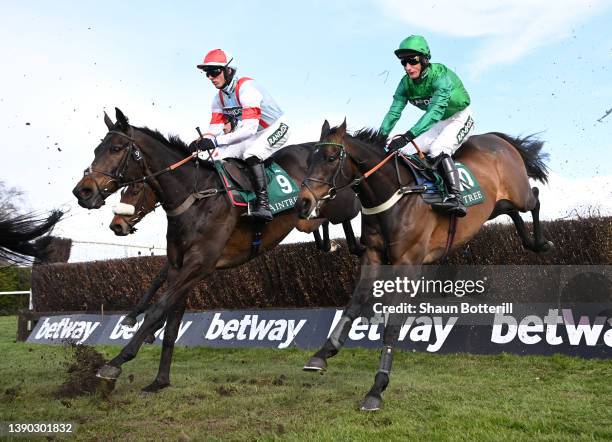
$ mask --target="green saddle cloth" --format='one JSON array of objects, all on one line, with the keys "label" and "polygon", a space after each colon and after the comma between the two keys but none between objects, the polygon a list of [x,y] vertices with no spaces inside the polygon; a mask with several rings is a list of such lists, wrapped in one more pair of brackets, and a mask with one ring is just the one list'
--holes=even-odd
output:
[{"label": "green saddle cloth", "polygon": [[[427,189],[422,195],[424,200],[430,204],[442,201],[447,195],[447,191],[445,187],[443,178],[438,171],[431,169],[430,165],[424,162],[415,154],[409,156],[411,161],[424,170],[421,170],[411,167],[416,181],[418,185],[425,185]],[[461,184],[461,197],[465,206],[471,206],[479,204],[485,200],[485,196],[476,178],[468,167],[462,163],[455,161]]]},{"label": "green saddle cloth", "polygon": [[[268,185],[268,193],[271,211],[273,215],[293,208],[297,199],[299,191],[299,187],[287,172],[277,163],[274,162],[265,168]],[[220,175],[229,197],[233,205],[243,207],[247,206],[248,203],[257,199],[253,191],[242,189],[238,182],[236,182],[224,168],[223,161],[215,161],[215,168]]]}]

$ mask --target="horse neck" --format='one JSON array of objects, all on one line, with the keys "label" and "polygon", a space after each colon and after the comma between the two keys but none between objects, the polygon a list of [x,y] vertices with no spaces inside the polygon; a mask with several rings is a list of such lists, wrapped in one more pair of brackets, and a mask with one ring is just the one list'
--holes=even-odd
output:
[{"label": "horse neck", "polygon": [[301,183],[306,176],[308,167],[307,162],[309,156],[315,143],[303,143],[296,145],[291,145],[283,148],[273,155],[272,159],[282,167],[296,182]]},{"label": "horse neck", "polygon": [[[151,180],[152,187],[155,191],[159,201],[166,207],[175,207],[181,203],[193,190],[195,170],[193,164],[190,162],[170,172],[162,173]],[[186,154],[165,144],[145,133],[134,129],[134,136],[136,143],[145,159],[148,170],[145,172],[149,175],[162,170],[186,157]],[[199,172],[198,177],[198,182],[200,185],[204,184],[211,178],[209,174]],[[197,170],[205,170],[205,168],[201,167]]]},{"label": "horse neck", "polygon": [[[358,187],[358,194],[361,202],[364,207],[374,207],[386,201],[398,190],[400,185],[398,179],[395,158],[391,158],[387,163],[373,173],[367,178],[363,178]],[[348,151],[353,158],[362,164],[355,164],[353,161],[353,167],[357,169],[361,175],[365,174],[384,160],[388,154],[380,148],[372,147],[366,143],[359,140],[351,140]],[[412,180],[400,166],[400,177],[402,185],[409,184]]]}]

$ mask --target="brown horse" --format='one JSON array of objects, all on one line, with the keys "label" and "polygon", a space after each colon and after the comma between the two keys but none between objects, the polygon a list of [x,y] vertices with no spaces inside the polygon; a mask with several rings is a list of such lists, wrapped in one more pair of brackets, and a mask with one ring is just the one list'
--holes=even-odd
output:
[{"label": "brown horse", "polygon": [[[182,207],[188,197],[197,191],[204,197],[197,200],[186,210],[176,216],[168,217],[167,240],[167,256],[170,265],[167,288],[157,303],[149,308],[142,325],[119,354],[99,370],[98,376],[113,380],[120,376],[122,364],[134,358],[145,339],[167,319],[158,374],[153,383],[146,387],[145,391],[156,391],[170,384],[169,372],[174,345],[181,319],[184,313],[187,295],[194,285],[215,270],[235,267],[253,258],[254,222],[242,216],[244,209],[233,206],[226,196],[218,174],[211,164],[204,162],[195,167],[185,166],[170,170],[169,165],[177,164],[190,153],[187,146],[176,137],[167,140],[160,134],[149,129],[131,126],[122,112],[116,108],[117,123],[113,123],[106,115],[105,122],[109,131],[95,151],[95,159],[73,191],[81,206],[92,209],[101,207],[106,197],[132,181],[146,179],[156,193],[157,198],[167,212]],[[300,222],[304,231],[309,224],[315,230],[323,220],[304,221],[298,219],[297,210],[288,210],[277,215],[264,228],[257,253],[262,253],[274,247]],[[297,145],[290,149],[281,149],[273,159],[293,177],[305,177],[308,156],[302,152],[310,149],[310,145]],[[354,203],[355,198],[348,193]]]},{"label": "brown horse", "polygon": [[[323,207],[339,189],[351,187],[358,193],[363,208],[387,208],[378,213],[369,215],[362,214],[361,242],[367,247],[360,264],[375,267],[382,264],[401,265],[417,265],[431,263],[446,255],[449,235],[449,217],[436,213],[415,192],[409,192],[395,203],[382,206],[385,202],[394,201],[393,197],[400,188],[410,189],[415,180],[407,167],[403,166],[396,156],[366,178],[365,174],[383,161],[389,155],[384,148],[387,138],[371,130],[362,130],[351,136],[346,133],[346,121],[340,126],[332,129],[325,120],[318,148],[312,157],[307,179],[303,183],[300,195],[301,215],[306,218],[316,208]],[[547,172],[541,152],[542,142],[529,137],[520,139],[497,133],[472,136],[457,153],[456,158],[469,167],[477,179],[486,198],[483,203],[469,208],[467,216],[458,222],[452,249],[464,244],[476,235],[485,221],[506,213],[512,218],[525,248],[537,252],[552,251],[552,243],[543,239],[539,219],[538,188],[531,188],[528,177],[547,182]],[[382,403],[382,393],[388,385],[393,351],[403,319],[403,315],[390,315],[383,337],[383,351],[373,387],[367,394],[362,404],[362,410],[378,410]],[[368,300],[367,296],[356,290],[341,319],[325,344],[310,360],[304,368],[308,370],[322,370],[326,368],[326,359],[337,354],[349,332],[353,320],[359,316]],[[531,211],[533,218],[534,238],[529,237],[519,212]]]},{"label": "brown horse", "polygon": [[[136,231],[136,226],[144,217],[158,206],[157,196],[151,187],[144,182],[135,182],[124,188],[121,193],[120,203],[113,208],[115,214],[109,227],[117,236],[125,236]],[[360,208],[354,204],[359,201],[353,197],[354,193],[347,190],[345,197],[340,199],[340,204],[330,204],[324,214],[329,216],[335,224],[342,223],[344,228],[348,247],[350,252],[359,255],[363,252],[363,246],[357,243],[350,222],[350,218],[354,217]],[[137,321],[137,316],[144,312],[153,296],[166,280],[170,264],[166,263],[147,289],[135,307],[123,318],[122,325],[133,327]],[[323,239],[318,230],[314,231],[316,245],[320,250],[328,252],[331,247],[329,233],[329,220],[326,218],[321,227],[323,234]],[[297,229],[303,228],[314,223],[298,223]],[[151,334],[145,342],[153,342],[155,338]],[[344,204],[348,202],[353,203],[352,207],[347,208]]]}]

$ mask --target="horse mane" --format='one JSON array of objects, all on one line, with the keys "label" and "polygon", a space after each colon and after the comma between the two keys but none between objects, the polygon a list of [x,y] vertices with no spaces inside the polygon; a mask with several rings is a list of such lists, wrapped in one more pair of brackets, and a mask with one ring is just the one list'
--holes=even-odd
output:
[{"label": "horse mane", "polygon": [[[348,134],[354,140],[361,142],[360,144],[374,153],[377,154],[385,153],[385,147],[387,144],[388,136],[376,129],[364,127],[356,131],[352,135]],[[330,129],[330,134],[335,134],[339,128],[339,125]]]},{"label": "horse mane", "polygon": [[168,139],[157,130],[151,129],[147,127],[137,127],[135,128],[141,131],[167,146],[180,151],[182,153],[189,155],[192,153],[189,149],[188,145],[183,141],[182,141],[178,135],[169,134]]},{"label": "horse mane", "polygon": [[363,128],[353,133],[352,137],[365,143],[370,144],[383,149],[387,146],[388,136],[384,134],[379,130],[371,128]]}]

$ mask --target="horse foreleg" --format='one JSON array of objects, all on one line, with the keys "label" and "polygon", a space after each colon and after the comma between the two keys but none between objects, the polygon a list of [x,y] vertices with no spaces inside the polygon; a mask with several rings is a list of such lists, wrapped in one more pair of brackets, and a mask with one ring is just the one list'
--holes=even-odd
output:
[{"label": "horse foreleg", "polygon": [[142,391],[147,392],[156,392],[170,385],[170,369],[175,343],[186,306],[186,297],[179,300],[177,304],[168,315],[166,326],[164,330],[164,334],[159,368],[158,373],[154,381],[149,385],[143,388]]},{"label": "horse foreleg", "polygon": [[374,384],[363,400],[361,406],[361,410],[366,411],[376,411],[380,409],[382,405],[382,394],[389,384],[389,380],[391,371],[393,356],[393,350],[397,343],[400,331],[405,315],[399,314],[390,314],[384,330],[383,343],[383,347],[380,358],[379,368],[375,376]]},{"label": "horse foreleg", "polygon": [[188,258],[186,257],[182,267],[177,272],[176,277],[172,279],[167,291],[158,302],[150,307],[141,326],[136,332],[128,344],[123,348],[119,354],[108,363],[101,367],[97,374],[100,378],[109,379],[117,379],[121,373],[121,366],[126,362],[134,358],[148,335],[157,329],[159,323],[182,298],[186,297],[193,285],[213,269],[217,258],[213,259],[204,259],[201,254],[195,253]]},{"label": "horse foreleg", "polygon": [[357,242],[354,233],[350,220],[346,221],[343,221],[342,224],[350,253],[360,257],[362,256],[366,248],[360,243],[362,242]]},{"label": "horse foreleg", "polygon": [[[356,287],[347,306],[346,306],[340,319],[337,323],[330,335],[321,349],[316,352],[302,368],[306,371],[321,371],[327,369],[327,359],[336,355],[343,346],[354,321],[361,313],[369,296],[369,286],[365,284]],[[368,260],[366,255],[366,265],[375,263]],[[377,255],[374,251],[370,251],[373,255]]]},{"label": "horse foreleg", "polygon": [[322,226],[323,234],[323,245],[324,249],[323,250],[328,253],[331,249],[331,245],[329,233],[329,221],[325,221]]},{"label": "horse foreleg", "polygon": [[353,320],[357,318],[361,312],[362,308],[359,290],[355,290],[349,304],[344,310],[342,315],[329,337],[326,341],[322,348],[315,353],[304,366],[302,370],[309,371],[321,371],[327,369],[327,359],[336,355],[344,344],[352,325]]},{"label": "horse foreleg", "polygon": [[154,279],[145,293],[138,302],[135,308],[122,320],[121,324],[127,327],[131,327],[135,325],[137,321],[137,316],[144,312],[148,306],[151,299],[167,279],[168,273],[170,266],[169,262],[166,262],[162,269]]},{"label": "horse foreleg", "polygon": [[322,225],[323,233],[323,239],[322,239],[318,229],[313,232],[315,239],[315,243],[318,249],[325,252],[329,252],[331,245],[329,239],[329,221],[325,221]]}]

